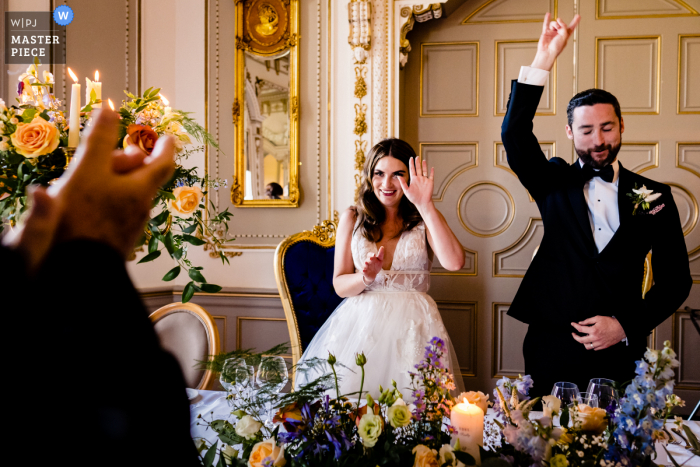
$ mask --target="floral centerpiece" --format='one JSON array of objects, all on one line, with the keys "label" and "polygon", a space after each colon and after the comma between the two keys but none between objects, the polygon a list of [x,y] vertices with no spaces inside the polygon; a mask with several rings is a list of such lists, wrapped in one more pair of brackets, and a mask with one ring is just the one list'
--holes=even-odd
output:
[{"label": "floral centerpiece", "polygon": [[[220,466],[369,466],[462,467],[476,464],[475,458],[464,451],[450,421],[450,413],[456,401],[449,393],[454,387],[452,376],[442,363],[444,342],[435,337],[428,343],[424,357],[411,374],[411,403],[406,401],[394,382],[386,389],[379,386],[376,400],[368,393],[339,394],[335,367],[341,364],[330,354],[327,361],[310,361],[296,371],[317,371],[321,364],[328,370],[313,381],[288,394],[279,395],[264,384],[254,398],[233,388],[228,397],[235,408],[227,420],[207,420],[201,417],[199,422],[217,433],[218,441],[209,445],[202,439],[195,440],[204,466]],[[669,343],[665,342],[663,351],[649,350],[637,364],[637,376],[628,386],[620,401],[605,408],[593,407],[577,402],[567,406],[554,396],[542,397],[543,413],[537,418],[532,410],[541,399],[532,399],[527,395],[535,382],[528,376],[501,379],[494,390],[493,413],[487,416],[479,465],[491,467],[576,467],[609,467],[654,466],[654,441],[666,442],[661,430],[673,409],[684,404],[673,392],[673,368],[679,364]],[[261,354],[253,354],[247,351],[222,354],[203,364],[206,368],[219,369],[224,358],[259,359],[284,352],[281,346]],[[489,396],[471,390],[456,398],[476,405],[486,414]],[[274,426],[263,421],[264,407],[269,402],[275,407]],[[700,452],[697,437],[684,425],[694,453]],[[363,354],[357,354],[355,363],[363,375],[367,359]]]},{"label": "floral centerpiece", "polygon": [[[118,111],[120,116],[119,139],[115,143],[115,149],[134,144],[147,154],[151,153],[158,138],[164,135],[175,136],[176,168],[173,177],[159,191],[154,203],[153,215],[136,249],[147,245],[148,252],[139,262],[153,261],[165,251],[177,264],[163,276],[164,281],[172,281],[184,270],[190,278],[182,294],[182,302],[188,302],[195,291],[218,292],[222,287],[208,283],[202,273],[202,267],[194,265],[187,257],[188,248],[202,246],[213,251],[209,254],[219,258],[227,264],[229,260],[220,249],[228,239],[228,222],[233,215],[227,211],[218,212],[212,203],[206,204],[207,191],[226,185],[226,181],[199,176],[196,167],[187,169],[182,164],[190,155],[202,151],[207,144],[218,149],[217,142],[186,112],[173,110],[158,89],[150,88],[138,97],[126,91],[126,98]],[[48,71],[39,74],[37,61],[19,76],[17,105],[8,105],[0,99],[0,218],[0,233],[6,225],[14,226],[27,209],[27,188],[32,185],[48,185],[65,171],[75,148],[68,148],[69,125],[61,103],[52,92],[54,78]],[[81,127],[90,126],[92,109],[103,103],[92,89],[88,102],[80,111]],[[199,142],[201,146],[193,146],[192,137]]]}]

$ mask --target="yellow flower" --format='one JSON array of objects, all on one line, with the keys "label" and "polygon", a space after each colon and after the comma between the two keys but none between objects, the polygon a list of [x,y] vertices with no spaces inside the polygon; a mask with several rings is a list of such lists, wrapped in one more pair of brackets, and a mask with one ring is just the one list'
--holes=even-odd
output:
[{"label": "yellow flower", "polygon": [[551,460],[550,461],[550,467],[568,467],[569,463],[565,455],[561,454],[556,454],[558,455],[553,456]]},{"label": "yellow flower", "polygon": [[557,444],[562,445],[567,445],[573,441],[573,436],[568,432],[567,428],[561,428],[562,432],[561,436],[557,442]]},{"label": "yellow flower", "polygon": [[414,467],[439,467],[440,465],[437,456],[437,451],[433,449],[429,449],[426,445],[417,445],[412,451],[415,456]]},{"label": "yellow flower", "polygon": [[489,396],[480,391],[470,391],[459,394],[456,399],[457,403],[461,403],[466,398],[467,402],[477,405],[486,414],[488,407],[488,402]]},{"label": "yellow flower", "polygon": [[195,186],[191,187],[185,186],[174,188],[173,193],[175,200],[168,200],[168,208],[171,213],[177,217],[186,218],[191,217],[198,207],[202,198],[203,194],[200,188]]},{"label": "yellow flower", "polygon": [[402,399],[397,399],[393,405],[387,410],[387,417],[392,427],[397,428],[405,426],[409,424],[411,420],[411,415],[409,410],[405,403]]},{"label": "yellow flower", "polygon": [[581,427],[582,431],[591,432],[597,434],[601,434],[607,428],[606,411],[603,409],[589,406],[585,404],[579,404],[577,407],[577,412],[575,416],[581,421]]},{"label": "yellow flower", "polygon": [[28,158],[33,158],[53,152],[59,146],[59,133],[56,127],[39,116],[35,116],[33,120],[29,123],[18,123],[15,131],[11,136],[11,140],[16,150],[16,152]]},{"label": "yellow flower", "polygon": [[274,439],[271,438],[264,441],[260,442],[253,446],[248,462],[248,467],[262,467],[265,459],[269,457],[273,459],[273,466],[277,467],[281,467],[285,465],[286,461],[284,457],[284,449],[277,445]]}]

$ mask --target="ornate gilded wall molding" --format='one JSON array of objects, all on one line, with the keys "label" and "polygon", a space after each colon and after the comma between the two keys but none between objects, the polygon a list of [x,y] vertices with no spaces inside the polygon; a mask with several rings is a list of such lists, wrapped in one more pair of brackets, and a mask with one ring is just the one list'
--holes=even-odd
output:
[{"label": "ornate gilded wall molding", "polygon": [[412,50],[407,35],[413,28],[416,22],[422,23],[434,19],[438,19],[442,17],[443,12],[441,3],[433,3],[426,6],[421,5],[405,6],[401,8],[401,19],[399,43],[399,57],[400,67],[403,68],[407,62],[408,58],[408,53]]}]

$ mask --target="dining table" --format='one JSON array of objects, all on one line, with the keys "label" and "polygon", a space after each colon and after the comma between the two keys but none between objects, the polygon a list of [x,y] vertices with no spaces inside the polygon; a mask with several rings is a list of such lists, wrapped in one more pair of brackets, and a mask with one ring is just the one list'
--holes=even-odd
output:
[{"label": "dining table", "polygon": [[[218,441],[217,433],[212,430],[202,423],[202,419],[209,421],[220,419],[227,419],[233,422],[235,417],[230,413],[233,410],[226,399],[226,392],[220,391],[196,390],[188,389],[192,396],[197,395],[190,399],[190,417],[191,423],[190,428],[192,438],[197,442],[204,439],[208,446]],[[666,448],[681,467],[700,467],[700,456],[694,455],[685,448],[685,442],[680,444],[667,443]],[[658,465],[665,465],[672,466],[673,462],[668,457],[661,443],[656,442],[657,457],[653,461]],[[687,421],[683,423],[690,428],[696,436],[700,439],[700,424],[695,421]],[[530,416],[533,420],[539,418],[543,413],[533,411]],[[493,418],[496,414],[489,408],[485,419]],[[673,422],[669,421],[666,426],[669,431],[673,426]]]}]

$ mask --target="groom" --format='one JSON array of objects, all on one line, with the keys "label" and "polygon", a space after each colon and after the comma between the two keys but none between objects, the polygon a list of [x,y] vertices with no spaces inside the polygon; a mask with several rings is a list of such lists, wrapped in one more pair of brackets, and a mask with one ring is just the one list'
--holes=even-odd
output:
[{"label": "groom", "polygon": [[[560,18],[552,22],[547,12],[535,59],[530,67],[522,67],[518,80],[513,82],[508,109],[502,127],[502,138],[510,166],[538,204],[546,233],[509,310],[509,315],[530,325],[523,346],[525,370],[535,380],[532,396],[549,394],[555,381],[575,382],[583,393],[591,378],[607,378],[623,383],[634,376],[635,362],[643,356],[649,333],[679,308],[688,295],[692,282],[679,214],[668,186],[640,176],[624,168],[617,159],[624,125],[618,101],[611,93],[598,89],[591,89],[575,95],[567,107],[567,137],[572,140],[579,158],[572,166],[560,158],[546,159],[533,132],[533,119],[549,72],[580,19],[578,14],[568,26]],[[643,299],[641,295],[644,259],[652,249],[653,286]],[[644,187],[649,191],[649,204],[636,206],[628,194],[639,195],[632,190]]]}]

